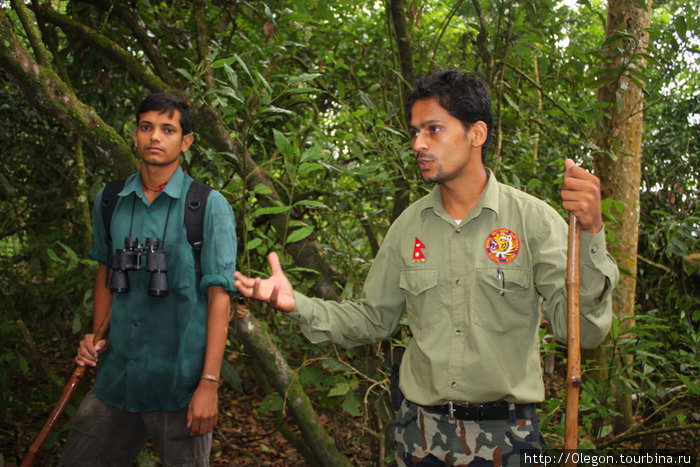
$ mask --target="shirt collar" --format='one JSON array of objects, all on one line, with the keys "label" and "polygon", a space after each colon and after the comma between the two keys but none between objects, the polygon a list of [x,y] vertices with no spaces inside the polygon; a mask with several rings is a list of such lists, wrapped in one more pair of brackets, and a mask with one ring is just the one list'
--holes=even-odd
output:
[{"label": "shirt collar", "polygon": [[[161,192],[172,198],[178,199],[182,197],[183,193],[184,172],[179,165]],[[145,196],[140,171],[127,179],[123,188],[119,195],[123,197],[128,195],[134,193],[140,198],[145,200]]]},{"label": "shirt collar", "polygon": [[[483,209],[488,209],[494,212],[498,217],[499,209],[500,188],[499,183],[491,170],[487,168],[488,178],[487,184],[480,196],[479,200],[475,206],[470,212],[465,219],[465,222],[479,215]],[[424,198],[425,202],[422,211],[424,212],[429,209],[439,216],[451,221],[453,220],[447,213],[443,206],[439,184],[436,184],[428,195]]]}]

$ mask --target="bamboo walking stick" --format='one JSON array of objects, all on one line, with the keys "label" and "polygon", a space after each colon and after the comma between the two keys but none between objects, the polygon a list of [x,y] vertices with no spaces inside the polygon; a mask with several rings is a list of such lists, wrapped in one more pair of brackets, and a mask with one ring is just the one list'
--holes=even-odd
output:
[{"label": "bamboo walking stick", "polygon": [[[21,464],[21,467],[28,467],[33,466],[40,451],[48,436],[60,417],[81,380],[84,376],[86,371],[86,367],[77,365],[65,386],[63,391],[57,403],[34,442],[30,446],[26,455]],[[94,335],[93,339],[93,343],[97,343],[105,337],[109,328],[109,321],[110,315],[108,313]]]},{"label": "bamboo walking stick", "polygon": [[[580,246],[580,236],[579,227],[575,216],[572,211],[569,216],[568,246],[566,279],[568,314],[567,334],[568,348],[567,381],[567,397],[565,423],[565,450],[576,450],[578,443],[578,428],[579,394],[581,381],[580,365],[581,361],[580,338],[580,320],[579,297],[580,279],[579,268]],[[567,461],[566,465],[576,465],[576,463]]]}]

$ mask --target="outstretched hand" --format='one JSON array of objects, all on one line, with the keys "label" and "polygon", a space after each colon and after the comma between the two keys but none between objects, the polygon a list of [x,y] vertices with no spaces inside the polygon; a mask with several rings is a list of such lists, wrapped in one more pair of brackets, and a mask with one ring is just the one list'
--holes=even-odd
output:
[{"label": "outstretched hand", "polygon": [[561,190],[562,203],[562,207],[566,210],[574,213],[582,231],[590,233],[596,233],[600,231],[603,226],[601,208],[601,201],[600,182],[598,178],[586,170],[576,165],[572,159],[566,159],[564,177]]},{"label": "outstretched hand", "polygon": [[284,273],[282,269],[278,255],[273,252],[268,255],[268,261],[271,271],[271,275],[268,279],[254,278],[247,277],[238,271],[234,273],[235,280],[234,284],[238,291],[244,296],[248,298],[252,298],[266,302],[275,308],[287,313],[293,311],[296,305],[293,287]]}]

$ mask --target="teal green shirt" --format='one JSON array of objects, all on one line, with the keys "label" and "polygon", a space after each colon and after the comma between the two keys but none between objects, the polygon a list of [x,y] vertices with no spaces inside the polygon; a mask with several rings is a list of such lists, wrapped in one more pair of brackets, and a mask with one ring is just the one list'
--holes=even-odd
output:
[{"label": "teal green shirt", "polygon": [[[306,337],[313,342],[329,341],[349,347],[380,340],[391,334],[405,311],[412,335],[403,358],[400,371],[400,388],[408,400],[424,405],[436,405],[451,401],[483,402],[505,400],[522,403],[543,401],[544,391],[539,353],[540,309],[551,323],[557,339],[566,343],[567,317],[565,278],[568,227],[561,216],[543,201],[498,182],[491,173],[489,181],[477,204],[459,225],[445,212],[438,185],[429,194],[407,208],[391,226],[371,267],[359,301],[335,303],[296,294],[297,308],[290,314],[298,320]],[[614,261],[606,250],[604,232],[581,235],[581,330],[583,347],[595,347],[605,338],[611,322],[611,293],[619,274]]]},{"label": "teal green shirt", "polygon": [[[219,192],[211,191],[206,205],[201,256],[202,280],[196,285],[193,249],[188,242],[184,225],[185,198],[193,179],[178,168],[164,189],[150,205],[144,195],[139,172],[126,179],[111,221],[112,250],[123,249],[125,236],[137,237],[142,245],[148,237],[158,237],[166,252],[169,295],[160,298],[148,295],[150,273],[144,270],[128,272],[130,292],[114,294],[110,321],[109,346],[101,359],[94,388],[96,395],[104,402],[129,412],[178,410],[186,407],[200,380],[206,345],[207,303],[206,290],[211,286],[221,286],[230,293],[235,293],[232,276],[236,266],[236,239],[234,215],[231,207]],[[102,191],[99,192],[93,209],[94,245],[89,256],[111,268],[111,253],[107,248],[102,213]]]}]

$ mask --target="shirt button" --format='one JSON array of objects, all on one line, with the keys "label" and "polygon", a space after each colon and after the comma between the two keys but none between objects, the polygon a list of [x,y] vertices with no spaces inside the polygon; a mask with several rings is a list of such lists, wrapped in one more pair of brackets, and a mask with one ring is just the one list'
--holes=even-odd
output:
[{"label": "shirt button", "polygon": [[462,335],[462,331],[460,330],[456,330],[455,333],[457,336],[461,336]]},{"label": "shirt button", "polygon": [[451,384],[452,389],[453,388],[456,388],[457,387],[457,383],[453,381]]},{"label": "shirt button", "polygon": [[461,279],[457,279],[456,281],[456,285],[459,286],[460,286],[462,282]]},{"label": "shirt button", "polygon": [[591,253],[595,254],[596,253],[598,252],[598,248],[597,247],[593,247],[592,249],[591,247]]},{"label": "shirt button", "polygon": [[456,233],[460,233],[461,232],[461,228],[457,228],[455,231]]}]

